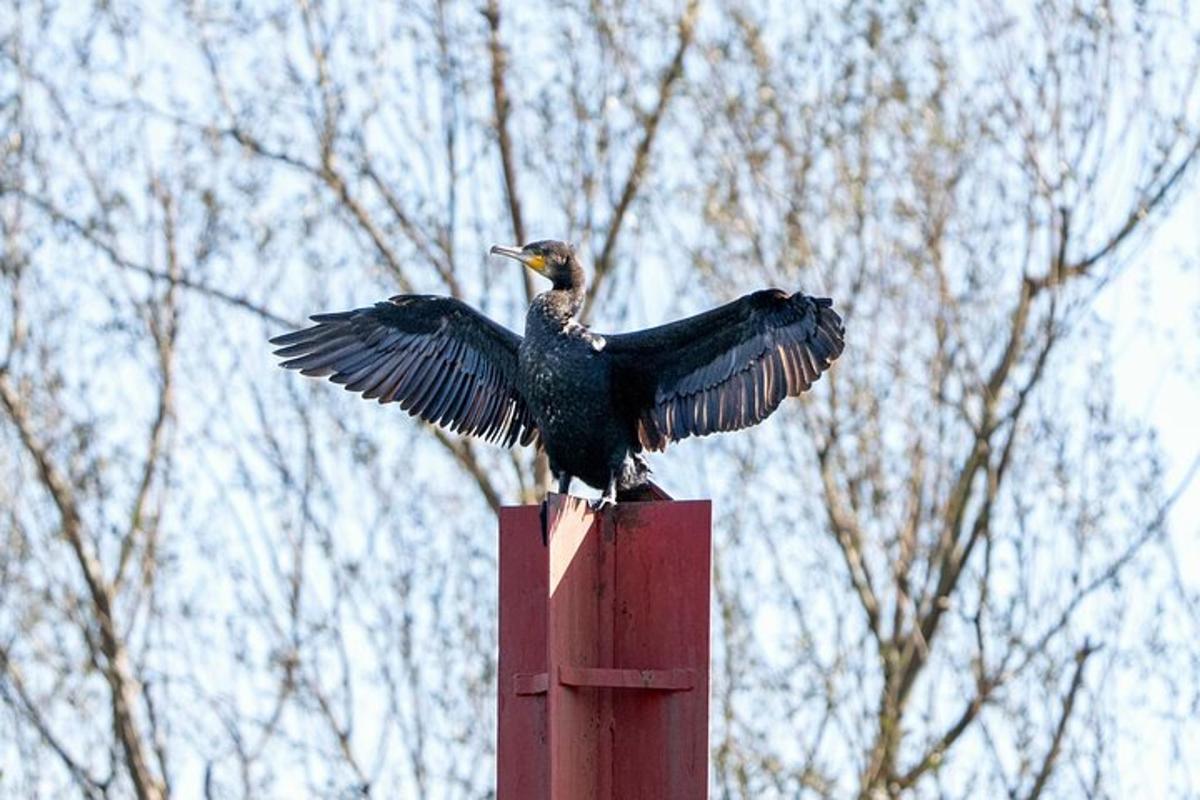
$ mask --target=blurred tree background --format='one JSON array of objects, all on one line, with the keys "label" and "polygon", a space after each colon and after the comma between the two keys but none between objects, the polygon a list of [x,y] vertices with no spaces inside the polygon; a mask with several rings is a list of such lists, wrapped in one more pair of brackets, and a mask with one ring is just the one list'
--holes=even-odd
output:
[{"label": "blurred tree background", "polygon": [[1167,331],[1137,301],[1195,289],[1196,250],[1173,247],[1177,232],[1198,226],[1194,195],[1200,134],[1200,20],[1190,2],[859,2],[762,4],[739,0],[353,3],[3,0],[0,36],[0,797],[489,797],[494,775],[495,507],[539,498],[545,478],[533,455],[464,442],[328,386],[277,370],[265,340],[316,311],[362,306],[397,292],[453,293],[519,332],[532,277],[485,257],[489,244],[552,237],[577,242],[594,277],[588,320],[603,331],[660,322],[771,284],[834,297],[847,322],[847,352],[815,390],[748,434],[687,443],[652,461],[668,491],[715,498],[713,797],[1067,797],[1198,796],[1200,589],[1194,523],[1170,512],[1189,487],[1200,441],[1159,442],[1153,417],[1117,402],[1118,389],[1159,379],[1118,365],[1164,364],[1192,382],[1198,317]]}]

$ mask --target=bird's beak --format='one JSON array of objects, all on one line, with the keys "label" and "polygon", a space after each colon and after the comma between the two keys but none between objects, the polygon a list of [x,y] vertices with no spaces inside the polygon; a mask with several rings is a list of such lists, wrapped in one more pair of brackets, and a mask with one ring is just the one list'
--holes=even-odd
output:
[{"label": "bird's beak", "polygon": [[522,248],[509,246],[495,245],[490,250],[491,254],[499,255],[514,259],[520,262],[529,268],[540,274],[545,275],[545,257],[541,255],[526,252]]}]

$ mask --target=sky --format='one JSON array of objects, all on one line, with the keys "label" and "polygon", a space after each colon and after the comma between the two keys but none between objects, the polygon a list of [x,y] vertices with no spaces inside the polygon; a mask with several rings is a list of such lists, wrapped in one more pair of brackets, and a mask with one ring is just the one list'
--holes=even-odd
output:
[{"label": "sky", "polygon": [[[1166,486],[1171,490],[1179,486],[1200,453],[1200,334],[1200,196],[1194,176],[1175,211],[1138,257],[1142,268],[1128,270],[1108,287],[1096,306],[1100,315],[1113,324],[1118,380],[1115,389],[1117,403],[1130,415],[1148,421],[1154,428],[1169,460]],[[1200,481],[1192,481],[1172,510],[1171,523],[1177,543],[1200,557],[1197,540],[1200,533]]]},{"label": "sky", "polygon": [[[1147,420],[1157,430],[1169,462],[1167,485],[1172,488],[1183,479],[1200,450],[1200,268],[1200,206],[1192,180],[1187,195],[1155,236],[1151,246],[1138,251],[1147,268],[1129,269],[1106,289],[1098,305],[1098,312],[1113,324],[1117,367],[1116,399],[1120,407],[1136,418]],[[1200,493],[1194,482],[1172,510],[1170,529],[1179,564],[1193,579],[1200,558]],[[1129,774],[1146,775],[1152,780],[1156,772],[1139,761],[1163,756],[1145,739],[1123,740],[1120,758],[1128,764]],[[642,309],[642,320],[635,307],[634,320],[648,324],[666,321],[657,316],[663,309]],[[665,461],[703,455],[698,447],[661,457]],[[1153,731],[1153,717],[1138,721],[1136,709],[1130,711],[1134,724]],[[505,321],[519,329],[519,319]],[[199,781],[189,780],[186,785],[199,787]],[[1186,266],[1176,267],[1182,255]],[[653,280],[654,270],[643,272]]]},{"label": "sky", "polygon": [[[1168,517],[1168,541],[1185,588],[1200,585],[1200,476],[1194,473],[1200,453],[1200,300],[1200,198],[1193,178],[1172,215],[1138,256],[1140,263],[1120,276],[1098,297],[1097,313],[1112,325],[1115,360],[1115,399],[1118,410],[1149,424],[1156,432],[1166,463],[1164,493],[1181,492]],[[1168,765],[1176,756],[1159,715],[1171,705],[1165,694],[1154,695],[1157,685],[1141,686],[1136,676],[1124,672],[1116,690],[1129,699],[1149,690],[1151,703],[1126,702],[1119,705],[1120,725],[1125,732],[1115,743],[1118,772],[1143,797],[1168,797]],[[1132,604],[1143,603],[1144,609],[1131,608],[1130,618],[1136,620],[1158,602],[1155,596],[1133,597]],[[1176,636],[1195,636],[1200,619],[1180,619]],[[1103,637],[1112,633],[1105,620],[1094,620],[1089,624]],[[1097,342],[1097,357],[1104,357],[1106,343]],[[1176,584],[1163,582],[1160,591],[1173,592]],[[1200,737],[1200,722],[1189,729]],[[1177,711],[1187,717],[1187,709]]]}]

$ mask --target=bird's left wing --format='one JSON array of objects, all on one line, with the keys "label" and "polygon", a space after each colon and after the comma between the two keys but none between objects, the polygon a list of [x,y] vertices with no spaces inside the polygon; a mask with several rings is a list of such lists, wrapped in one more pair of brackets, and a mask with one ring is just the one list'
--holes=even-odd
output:
[{"label": "bird's left wing", "polygon": [[270,339],[279,348],[274,354],[285,359],[281,366],[312,376],[329,376],[331,380],[380,403],[396,402],[410,414],[460,433],[481,437],[510,447],[513,443],[530,444],[536,439],[537,428],[518,386],[518,349],[522,338],[459,301],[445,296],[399,295],[370,307],[310,317],[317,325]]},{"label": "bird's left wing", "polygon": [[613,360],[619,403],[636,419],[639,444],[650,450],[662,450],[669,441],[748,427],[761,421],[773,412],[785,397],[797,395],[809,388],[842,352],[844,331],[840,316],[832,309],[832,300],[764,289],[697,316],[636,333],[604,336],[605,350]]}]

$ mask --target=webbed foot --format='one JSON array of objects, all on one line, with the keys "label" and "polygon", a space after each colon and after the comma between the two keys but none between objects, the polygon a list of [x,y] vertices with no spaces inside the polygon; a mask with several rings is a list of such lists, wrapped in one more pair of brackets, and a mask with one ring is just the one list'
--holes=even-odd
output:
[{"label": "webbed foot", "polygon": [[616,503],[615,498],[611,498],[607,496],[602,496],[589,501],[589,506],[593,512],[599,513],[608,508],[615,507]]},{"label": "webbed foot", "polygon": [[615,507],[617,500],[617,487],[618,483],[617,476],[613,475],[610,479],[606,488],[602,496],[590,502],[589,504],[593,512],[600,512],[608,508]]}]

